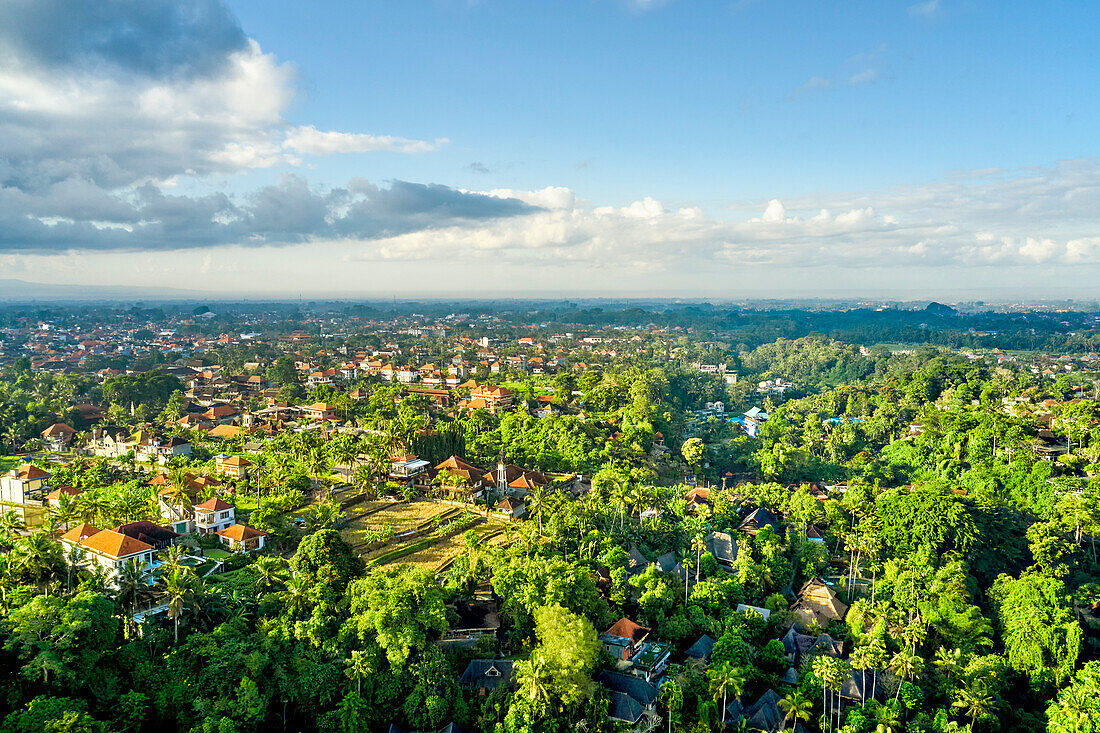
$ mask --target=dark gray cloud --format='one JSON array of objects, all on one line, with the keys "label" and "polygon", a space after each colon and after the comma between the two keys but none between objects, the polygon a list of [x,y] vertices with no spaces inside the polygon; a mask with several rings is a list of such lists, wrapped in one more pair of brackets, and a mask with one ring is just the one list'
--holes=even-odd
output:
[{"label": "dark gray cloud", "polygon": [[540,212],[540,208],[515,199],[465,192],[443,186],[395,181],[383,188],[357,178],[346,187],[323,191],[314,190],[302,178],[287,175],[279,184],[263,187],[247,195],[238,203],[222,192],[203,196],[170,195],[152,184],[143,185],[130,194],[110,194],[89,184],[61,183],[33,195],[11,187],[0,189],[0,251],[51,254],[72,250],[164,250],[233,245],[286,245],[321,239],[369,240],[420,231],[477,224]]},{"label": "dark gray cloud", "polygon": [[0,5],[0,50],[20,62],[56,70],[67,69],[121,71],[159,77],[206,75],[222,70],[230,53],[246,48],[247,39],[237,20],[221,0],[5,0]]}]

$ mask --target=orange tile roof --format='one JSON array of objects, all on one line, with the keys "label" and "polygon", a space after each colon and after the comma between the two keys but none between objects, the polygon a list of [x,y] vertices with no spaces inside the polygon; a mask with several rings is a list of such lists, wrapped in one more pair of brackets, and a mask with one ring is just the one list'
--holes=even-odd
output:
[{"label": "orange tile roof", "polygon": [[195,508],[210,511],[221,511],[233,508],[234,506],[218,498],[211,498],[195,507]]},{"label": "orange tile roof", "polygon": [[98,528],[86,523],[82,523],[70,529],[61,536],[61,540],[76,544],[100,531]]},{"label": "orange tile roof", "polygon": [[123,558],[143,552],[151,551],[154,549],[151,545],[113,530],[103,530],[92,535],[81,542],[81,546],[114,558]]},{"label": "orange tile roof", "polygon": [[22,464],[13,469],[14,477],[24,480],[31,480],[49,477],[49,473],[31,464]]},{"label": "orange tile roof", "polygon": [[254,528],[238,523],[217,532],[215,534],[235,541],[242,542],[248,539],[258,538],[266,536],[266,533]]}]

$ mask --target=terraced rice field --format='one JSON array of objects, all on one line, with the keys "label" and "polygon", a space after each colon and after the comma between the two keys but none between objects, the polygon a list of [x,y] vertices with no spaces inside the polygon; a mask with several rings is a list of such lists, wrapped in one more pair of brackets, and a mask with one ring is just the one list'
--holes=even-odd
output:
[{"label": "terraced rice field", "polygon": [[353,518],[341,532],[344,538],[355,547],[365,543],[368,530],[379,530],[386,526],[393,526],[397,534],[410,530],[454,508],[448,505],[426,502],[398,503],[376,502],[364,503],[358,505],[350,512]]},{"label": "terraced rice field", "polygon": [[[428,547],[401,558],[395,562],[402,564],[412,564],[426,567],[437,572],[464,551],[464,539],[462,534],[458,534],[439,541]],[[493,519],[488,522],[482,522],[473,528],[482,539],[487,538],[488,545],[495,546],[501,546],[511,541],[510,536],[502,531],[507,524],[502,521]]]}]

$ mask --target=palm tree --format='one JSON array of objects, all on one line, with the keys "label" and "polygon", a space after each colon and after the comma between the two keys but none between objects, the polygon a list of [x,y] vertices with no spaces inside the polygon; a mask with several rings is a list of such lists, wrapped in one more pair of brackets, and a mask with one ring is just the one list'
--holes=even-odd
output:
[{"label": "palm tree", "polygon": [[837,720],[837,729],[839,730],[841,726],[840,716],[841,714],[840,693],[845,683],[851,679],[852,673],[851,666],[844,660],[830,657],[826,669],[827,681],[833,694],[834,707],[836,712]]},{"label": "palm tree", "polygon": [[270,591],[275,585],[282,585],[286,577],[286,561],[282,558],[268,555],[257,559],[251,566],[256,575],[256,585],[258,590],[263,593]]},{"label": "palm tree", "polygon": [[0,535],[11,541],[15,540],[19,533],[26,530],[26,524],[16,511],[10,510],[0,514]]},{"label": "palm tree", "polygon": [[853,668],[861,670],[862,674],[861,699],[861,706],[866,704],[866,670],[873,667],[873,651],[869,646],[865,645],[854,648],[850,655],[849,661]]},{"label": "palm tree", "polygon": [[893,658],[890,663],[890,668],[899,679],[898,689],[895,695],[895,704],[900,696],[901,681],[911,679],[915,677],[919,674],[923,661],[918,655],[907,652],[905,649],[901,649]]},{"label": "palm tree", "polygon": [[64,527],[69,524],[79,516],[79,507],[77,499],[74,495],[62,492],[58,498],[58,505],[55,511],[56,521]]},{"label": "palm tree", "polygon": [[829,668],[828,657],[823,655],[813,658],[811,666],[814,675],[821,680],[822,688],[823,715],[826,721],[826,730],[830,730],[832,718],[827,699]]},{"label": "palm tree", "polygon": [[186,610],[186,605],[193,599],[192,578],[179,568],[173,568],[163,579],[163,588],[165,596],[168,601],[168,612],[174,623],[174,640],[178,645],[178,633],[179,619]]},{"label": "palm tree", "polygon": [[39,532],[18,540],[13,552],[16,559],[16,566],[23,575],[34,580],[35,584],[44,588],[47,595],[50,581],[54,572],[62,563],[60,546],[54,542],[43,533]]},{"label": "palm tree", "polygon": [[708,670],[707,675],[710,681],[710,688],[716,702],[721,698],[722,710],[722,723],[724,727],[726,721],[728,693],[732,690],[737,698],[743,693],[748,678],[744,669],[726,662],[715,666]]},{"label": "palm tree", "polygon": [[361,683],[363,679],[369,677],[375,670],[375,666],[374,656],[365,651],[358,650],[351,652],[351,656],[345,663],[345,675],[351,679],[356,681],[357,688],[356,692],[361,696]]},{"label": "palm tree", "polygon": [[668,725],[669,733],[672,732],[673,716],[678,714],[683,705],[684,700],[683,687],[675,680],[668,680],[660,687],[660,696],[666,707],[668,714]]},{"label": "palm tree", "polygon": [[805,696],[801,689],[796,688],[778,703],[784,714],[784,725],[789,721],[793,729],[798,725],[799,721],[806,722],[810,720],[812,716],[812,710],[813,704],[811,700]]},{"label": "palm tree", "polygon": [[533,486],[530,491],[528,497],[531,511],[537,515],[537,524],[539,537],[543,537],[543,531],[542,516],[547,503],[547,492],[541,487]]},{"label": "palm tree", "polygon": [[981,684],[971,687],[963,688],[959,693],[959,698],[952,705],[963,710],[970,718],[970,726],[973,731],[976,720],[984,715],[993,705],[993,700]]},{"label": "palm tree", "polygon": [[[872,668],[877,670],[881,670],[886,661],[887,657],[886,649],[882,641],[875,639],[870,642],[867,646],[869,653],[869,662]],[[872,699],[876,698],[878,673],[872,677]]]},{"label": "palm tree", "polygon": [[120,569],[117,580],[117,590],[116,597],[123,612],[126,628],[129,629],[133,613],[137,611],[140,601],[149,594],[149,586],[145,576],[143,564],[135,558],[131,558]]},{"label": "palm tree", "polygon": [[301,575],[293,575],[285,584],[285,590],[282,595],[283,603],[287,613],[293,618],[298,616],[309,605],[308,596],[310,586],[307,580]]},{"label": "palm tree", "polygon": [[529,701],[537,709],[543,709],[549,703],[551,678],[550,671],[543,655],[536,651],[528,660],[517,663],[518,692]]}]

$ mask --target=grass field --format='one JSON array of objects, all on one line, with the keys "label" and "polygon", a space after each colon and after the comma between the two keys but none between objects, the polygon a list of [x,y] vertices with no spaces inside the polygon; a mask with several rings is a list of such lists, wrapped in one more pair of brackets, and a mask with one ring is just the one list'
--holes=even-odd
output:
[{"label": "grass field", "polygon": [[22,462],[22,456],[0,456],[0,473],[6,473],[17,466]]}]

